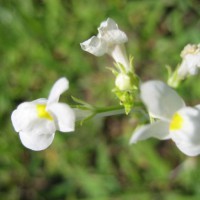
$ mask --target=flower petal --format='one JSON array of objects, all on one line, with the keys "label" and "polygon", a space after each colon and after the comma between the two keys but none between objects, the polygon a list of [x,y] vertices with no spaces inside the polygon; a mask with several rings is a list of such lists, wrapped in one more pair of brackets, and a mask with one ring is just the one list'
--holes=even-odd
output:
[{"label": "flower petal", "polygon": [[20,132],[19,131],[24,129],[29,124],[30,120],[31,118],[31,120],[35,118],[37,116],[35,110],[35,105],[30,102],[25,102],[21,104],[17,107],[17,109],[12,112],[11,116],[11,120],[14,128],[16,132]]},{"label": "flower petal", "polygon": [[36,104],[44,104],[48,101],[45,99],[37,99],[37,100],[30,102],[25,102],[20,104],[17,108],[17,109],[12,112],[11,116],[11,120],[13,125],[16,132],[18,132],[25,129],[30,126],[32,126],[32,122],[35,122],[33,121],[38,120],[38,116],[36,108]]},{"label": "flower petal", "polygon": [[196,105],[195,108],[198,108],[196,109],[200,110],[200,104]]},{"label": "flower petal", "polygon": [[103,33],[99,34],[98,37],[104,39],[108,44],[113,45],[122,44],[128,41],[128,39],[125,33],[119,30],[110,30],[110,31]]},{"label": "flower petal", "polygon": [[52,142],[54,138],[55,133],[51,134],[40,134],[40,135],[32,133],[30,135],[30,132],[25,132],[23,131],[19,133],[20,139],[23,145],[28,148],[35,151],[38,151],[46,149]]},{"label": "flower petal", "polygon": [[99,28],[98,29],[99,32],[103,32],[111,30],[118,30],[118,25],[117,24],[113,19],[109,18],[108,19],[102,22],[101,23]]},{"label": "flower petal", "polygon": [[112,56],[115,61],[115,62],[119,63],[123,65],[126,71],[127,72],[131,71],[130,63],[128,59],[124,45],[114,45],[114,46],[109,48],[108,50],[108,54]]},{"label": "flower petal", "polygon": [[185,154],[189,156],[196,156],[200,154],[200,145],[195,145],[191,143],[176,143],[176,146]]},{"label": "flower petal", "polygon": [[95,36],[92,37],[84,42],[80,44],[82,49],[85,51],[86,51],[96,56],[101,56],[105,54],[106,52],[107,54],[107,44],[102,40]]},{"label": "flower petal", "polygon": [[68,80],[64,77],[56,81],[51,90],[49,95],[47,105],[49,105],[49,104],[58,102],[59,100],[60,95],[69,88],[69,84]]},{"label": "flower petal", "polygon": [[57,125],[57,129],[63,132],[67,132],[74,131],[75,123],[75,116],[74,112],[67,104],[61,103],[53,103],[55,104],[51,104],[47,109],[54,117],[56,125]]},{"label": "flower petal", "polygon": [[178,75],[182,78],[184,78],[189,75],[194,75],[198,73],[198,69],[200,66],[200,44],[189,44],[187,45],[186,45],[181,53],[181,57],[183,58],[181,65],[179,67],[178,71]]},{"label": "flower petal", "polygon": [[101,23],[99,28],[98,29],[99,32],[98,37],[101,38],[107,42],[107,43],[112,44],[120,44],[124,43],[128,41],[128,39],[125,33],[118,28],[118,26],[115,21],[110,18],[107,19],[107,20]]},{"label": "flower petal", "polygon": [[200,128],[200,112],[199,108],[193,107],[195,108],[190,107],[186,107],[181,109],[177,112],[180,117],[181,115],[182,121],[181,126],[177,129],[170,130],[170,135],[172,139],[180,150],[187,155],[194,156],[198,154],[200,154],[200,136],[199,132]]},{"label": "flower petal", "polygon": [[140,88],[141,90],[141,98],[144,103],[146,106],[149,112],[153,117],[163,119],[170,119],[175,112],[181,108],[185,106],[185,104],[183,100],[176,92],[163,82],[153,80],[155,81],[149,81],[142,84]]},{"label": "flower petal", "polygon": [[134,131],[134,133],[130,140],[130,143],[136,143],[138,141],[147,139],[151,137],[157,138],[161,140],[169,139],[169,123],[162,121],[157,121],[157,122],[147,125],[140,127]]},{"label": "flower petal", "polygon": [[198,69],[200,66],[200,53],[194,55],[192,54],[190,54],[186,55],[181,64],[178,70],[178,74],[179,76],[184,77],[188,75],[196,75],[198,73]]},{"label": "flower petal", "polygon": [[22,142],[27,148],[37,151],[47,148],[51,143],[54,137],[54,133],[56,130],[55,124],[53,120],[49,120],[44,118],[42,118],[38,115],[37,106],[39,104],[44,104],[48,101],[45,99],[40,99],[30,102],[26,102],[19,105],[16,110],[14,110],[11,116],[11,119],[14,127],[17,132],[19,132],[19,135]]}]

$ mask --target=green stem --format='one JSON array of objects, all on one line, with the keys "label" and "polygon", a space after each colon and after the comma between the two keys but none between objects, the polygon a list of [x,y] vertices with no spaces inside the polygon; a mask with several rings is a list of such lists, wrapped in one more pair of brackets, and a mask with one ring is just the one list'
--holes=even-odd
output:
[{"label": "green stem", "polygon": [[112,107],[96,108],[94,111],[95,115],[94,113],[95,117],[103,117],[117,115],[121,114],[125,114],[125,111],[123,106],[114,106]]},{"label": "green stem", "polygon": [[[110,107],[94,108],[94,116],[97,117],[104,117],[116,115],[125,114],[125,111],[124,106],[112,106]],[[140,103],[136,105],[135,105],[133,109],[129,112],[143,112],[144,115],[144,110]]]},{"label": "green stem", "polygon": [[[103,107],[99,107],[89,106],[92,108],[87,108],[83,106],[74,106],[73,104],[72,108],[73,107],[76,117],[76,121],[80,121],[82,123],[94,117],[95,118],[99,118],[123,114],[127,114],[125,112],[124,106],[119,106]],[[148,114],[147,114],[145,109],[142,103],[140,101],[139,103],[135,103],[134,107],[130,112],[135,112],[142,113],[148,120]]]}]

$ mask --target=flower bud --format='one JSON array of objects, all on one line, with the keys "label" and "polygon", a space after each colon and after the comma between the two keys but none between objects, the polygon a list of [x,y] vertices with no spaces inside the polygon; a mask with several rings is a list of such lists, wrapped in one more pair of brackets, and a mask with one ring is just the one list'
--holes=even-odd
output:
[{"label": "flower bud", "polygon": [[132,84],[131,77],[129,75],[122,73],[120,73],[116,78],[115,83],[116,87],[118,87],[121,91],[130,90],[132,88]]}]

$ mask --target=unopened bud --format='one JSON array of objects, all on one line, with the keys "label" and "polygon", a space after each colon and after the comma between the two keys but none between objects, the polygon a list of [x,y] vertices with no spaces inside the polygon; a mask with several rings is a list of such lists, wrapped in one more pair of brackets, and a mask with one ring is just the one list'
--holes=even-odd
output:
[{"label": "unopened bud", "polygon": [[119,90],[123,91],[128,90],[130,90],[132,86],[131,81],[132,83],[130,76],[126,74],[121,73],[116,77],[115,84],[119,89]]}]

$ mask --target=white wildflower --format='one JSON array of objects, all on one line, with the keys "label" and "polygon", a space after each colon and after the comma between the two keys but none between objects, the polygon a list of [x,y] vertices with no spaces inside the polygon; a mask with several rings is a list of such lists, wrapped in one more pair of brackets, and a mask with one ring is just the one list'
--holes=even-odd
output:
[{"label": "white wildflower", "polygon": [[184,78],[189,75],[196,75],[198,73],[198,69],[200,66],[200,44],[196,45],[195,44],[193,45],[190,44],[186,45],[181,53],[182,61],[182,62],[178,69],[178,75],[183,78]]},{"label": "white wildflower", "polygon": [[193,107],[186,107],[184,102],[180,96],[173,90],[167,85],[160,81],[149,81],[142,84],[141,87],[141,98],[147,108],[149,112],[153,117],[158,119],[157,121],[151,124],[145,125],[135,130],[135,131],[129,143],[136,143],[137,141],[144,140],[148,138],[153,137],[163,140],[168,139],[172,139],[175,143],[178,148],[184,153],[189,156],[195,156],[200,154],[200,136],[199,132],[200,128],[200,105]]},{"label": "white wildflower", "polygon": [[96,36],[92,36],[91,38],[80,44],[82,49],[96,56],[101,56],[105,54],[110,54],[108,55],[112,56],[115,61],[116,62],[122,64],[128,72],[130,69],[130,64],[126,54],[126,49],[125,51],[124,43],[128,41],[128,39],[125,33],[118,28],[118,26],[115,21],[109,18],[107,20],[101,23],[99,28],[98,29],[98,35]]},{"label": "white wildflower", "polygon": [[34,101],[21,103],[13,112],[11,116],[12,123],[16,132],[19,132],[19,136],[21,141],[24,146],[30,149],[37,151],[43,150],[47,148],[52,142],[54,138],[55,132],[57,130],[64,132],[69,132],[74,131],[75,121],[75,116],[73,110],[66,104],[58,102],[59,98],[62,93],[68,89],[68,80],[65,78],[60,78],[54,85],[49,95],[49,99],[38,99]]}]

